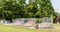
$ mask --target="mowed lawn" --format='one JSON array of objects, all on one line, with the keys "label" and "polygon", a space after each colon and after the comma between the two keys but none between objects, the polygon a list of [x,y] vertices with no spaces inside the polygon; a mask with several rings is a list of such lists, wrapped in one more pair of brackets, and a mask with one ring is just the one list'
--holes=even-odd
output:
[{"label": "mowed lawn", "polygon": [[26,28],[15,26],[9,26],[1,25],[0,23],[0,32],[60,32],[60,24],[54,24],[54,28],[52,29],[41,29],[39,30]]}]

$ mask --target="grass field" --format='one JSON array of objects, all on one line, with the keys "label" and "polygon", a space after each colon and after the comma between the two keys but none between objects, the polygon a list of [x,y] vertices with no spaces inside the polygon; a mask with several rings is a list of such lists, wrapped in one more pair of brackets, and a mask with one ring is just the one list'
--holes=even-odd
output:
[{"label": "grass field", "polygon": [[60,32],[60,24],[54,24],[54,28],[52,29],[42,29],[38,30],[34,29],[24,28],[16,26],[9,26],[1,25],[0,23],[0,32]]}]

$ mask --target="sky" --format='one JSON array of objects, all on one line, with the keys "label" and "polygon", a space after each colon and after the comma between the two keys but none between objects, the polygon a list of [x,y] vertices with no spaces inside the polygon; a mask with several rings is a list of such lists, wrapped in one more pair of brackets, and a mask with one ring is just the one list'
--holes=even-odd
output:
[{"label": "sky", "polygon": [[60,0],[51,0],[53,7],[54,8],[56,12],[60,13]]}]

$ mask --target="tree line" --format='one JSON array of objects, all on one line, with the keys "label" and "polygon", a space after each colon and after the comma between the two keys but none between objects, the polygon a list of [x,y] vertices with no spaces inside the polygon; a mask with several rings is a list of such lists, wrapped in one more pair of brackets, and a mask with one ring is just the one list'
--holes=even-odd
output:
[{"label": "tree line", "polygon": [[[52,0],[0,0],[0,19],[8,19],[21,18],[37,18],[48,17],[52,17],[50,16],[54,17],[57,17],[57,15],[53,7],[51,2],[50,1]],[[26,4],[26,2],[27,2],[27,3]]]}]

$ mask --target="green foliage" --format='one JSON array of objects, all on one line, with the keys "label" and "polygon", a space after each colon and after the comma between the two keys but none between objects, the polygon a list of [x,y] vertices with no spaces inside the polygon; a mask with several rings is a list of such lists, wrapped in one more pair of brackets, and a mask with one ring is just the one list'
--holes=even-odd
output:
[{"label": "green foliage", "polygon": [[42,23],[43,22],[43,18],[36,18],[36,23]]},{"label": "green foliage", "polygon": [[9,19],[10,17],[12,20],[13,15],[11,11],[4,11],[4,14],[5,18]]},{"label": "green foliage", "polygon": [[[2,0],[0,1],[0,6],[1,8],[0,8],[0,19],[1,17],[3,18],[4,17],[4,18],[41,18],[41,17],[51,17],[51,15],[56,16],[55,12],[53,8],[51,3],[50,0],[29,0],[28,4],[26,3],[26,0]],[[3,16],[3,17],[2,16]]]}]

